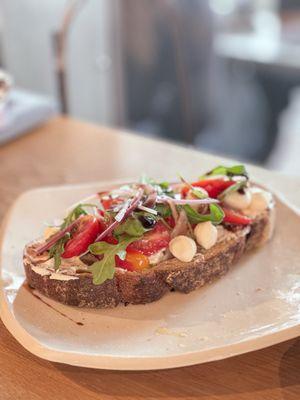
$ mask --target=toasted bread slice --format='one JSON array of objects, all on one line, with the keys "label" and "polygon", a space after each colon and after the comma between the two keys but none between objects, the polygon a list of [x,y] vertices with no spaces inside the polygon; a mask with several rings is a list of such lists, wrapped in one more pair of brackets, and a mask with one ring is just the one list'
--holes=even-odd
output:
[{"label": "toasted bread slice", "polygon": [[105,281],[102,285],[93,285],[92,276],[88,271],[78,271],[72,275],[61,275],[41,270],[41,265],[44,260],[40,257],[36,258],[34,250],[38,243],[33,243],[26,246],[24,254],[24,263],[27,281],[29,285],[48,297],[65,304],[79,307],[100,308],[108,308],[115,307],[119,304],[146,304],[157,300],[170,291],[176,291],[188,293],[209,283],[224,275],[235,262],[240,259],[245,252],[263,244],[272,236],[274,224],[275,210],[273,206],[255,217],[250,225],[234,229],[224,228],[219,240],[211,249],[207,250],[199,248],[198,252],[191,262],[182,262],[174,258],[161,262],[153,267],[140,272],[132,272],[118,268],[113,279]]}]

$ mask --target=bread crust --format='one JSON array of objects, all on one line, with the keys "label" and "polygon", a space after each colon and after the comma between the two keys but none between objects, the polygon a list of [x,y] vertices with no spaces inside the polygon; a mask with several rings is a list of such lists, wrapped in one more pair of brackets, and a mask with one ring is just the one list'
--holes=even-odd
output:
[{"label": "bread crust", "polygon": [[77,279],[63,281],[55,279],[50,279],[49,275],[41,275],[32,269],[40,264],[29,256],[34,252],[34,244],[27,245],[24,252],[24,265],[27,281],[30,287],[36,289],[42,294],[59,302],[72,306],[94,308],[112,308],[121,303],[125,304],[145,304],[158,300],[170,291],[178,291],[184,293],[188,293],[212,282],[227,273],[231,266],[239,260],[245,252],[263,244],[272,236],[274,224],[274,206],[256,217],[248,227],[240,227],[234,231],[227,230],[224,239],[208,250],[201,249],[191,262],[185,263],[174,258],[160,263],[152,268],[139,272],[132,272],[117,268],[114,278],[106,281],[100,285],[93,285],[91,273],[84,272],[76,275]]}]

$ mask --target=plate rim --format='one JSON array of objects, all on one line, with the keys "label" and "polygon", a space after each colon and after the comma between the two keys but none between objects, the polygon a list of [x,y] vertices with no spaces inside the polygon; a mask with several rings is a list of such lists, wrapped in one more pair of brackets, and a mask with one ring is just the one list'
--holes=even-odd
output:
[{"label": "plate rim", "polygon": [[[34,192],[40,192],[52,190],[66,190],[79,189],[97,185],[101,186],[108,185],[110,186],[131,181],[131,178],[125,179],[87,182],[75,184],[51,185],[31,189],[24,192],[18,196],[8,210],[2,222],[0,230],[0,317],[5,326],[15,339],[27,350],[34,355],[46,360],[81,367],[111,370],[121,370],[136,371],[157,370],[182,367],[225,359],[231,357],[262,349],[300,336],[300,323],[272,332],[247,339],[246,338],[237,342],[222,346],[174,355],[149,357],[149,356],[140,357],[83,354],[79,352],[55,350],[41,344],[38,340],[27,332],[21,325],[10,310],[5,297],[2,276],[3,241],[12,213],[22,198]],[[295,213],[300,216],[300,209],[287,200],[284,195],[273,189],[270,189],[275,196]],[[256,182],[260,183],[258,179]]]}]

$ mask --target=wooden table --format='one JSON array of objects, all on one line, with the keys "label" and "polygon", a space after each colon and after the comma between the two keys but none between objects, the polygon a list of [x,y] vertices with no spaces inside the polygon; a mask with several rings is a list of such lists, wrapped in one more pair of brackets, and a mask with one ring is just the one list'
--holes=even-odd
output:
[{"label": "wooden table", "polygon": [[[227,360],[171,370],[152,372],[115,372],[80,368],[53,363],[39,359],[23,349],[0,322],[0,400],[77,399],[185,399],[267,400],[282,399],[287,400],[300,399],[300,340],[296,339],[263,350],[232,358]],[[23,191],[36,186],[43,185],[121,178],[138,176],[143,171],[156,177],[170,178],[179,171],[187,177],[192,177],[212,163],[211,157],[198,152],[173,145],[86,124],[65,118],[57,118],[26,136],[0,148],[0,220],[17,195]],[[291,200],[299,203],[300,183],[285,177],[281,186],[285,190],[289,190]],[[252,171],[272,183],[272,174],[253,167]]]}]

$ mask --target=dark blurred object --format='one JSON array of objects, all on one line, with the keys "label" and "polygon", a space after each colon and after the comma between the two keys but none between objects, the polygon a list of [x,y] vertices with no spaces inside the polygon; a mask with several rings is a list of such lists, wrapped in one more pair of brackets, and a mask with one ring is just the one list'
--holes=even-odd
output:
[{"label": "dark blurred object", "polygon": [[[240,94],[240,102],[243,103],[243,97],[256,90],[252,103],[253,107],[248,106],[248,116],[244,113],[237,118],[237,123],[240,124],[241,134],[235,137],[239,153],[243,158],[262,163],[266,161],[272,152],[277,140],[279,128],[279,120],[282,113],[287,107],[289,103],[289,97],[291,90],[300,84],[300,3],[295,1],[283,1],[279,4],[275,2],[268,2],[268,8],[257,8],[252,16],[253,30],[247,32],[233,28],[219,33],[216,38],[216,49],[217,53],[225,64],[225,70],[231,74],[229,81],[237,83],[235,71],[239,71],[240,77],[244,77],[239,83],[245,95]],[[236,129],[232,128],[233,135],[228,135],[228,139],[225,144],[225,152],[227,153],[228,144],[234,136]],[[244,146],[240,146],[237,142],[244,142]],[[250,73],[251,78],[246,77]]]},{"label": "dark blurred object", "polygon": [[280,12],[285,11],[291,11],[296,10],[294,11],[299,11],[300,6],[299,4],[299,0],[279,0],[279,3],[278,7],[280,11]]},{"label": "dark blurred object", "polygon": [[[124,68],[125,104],[127,108],[127,122],[130,128],[154,135],[162,136],[195,144],[203,149],[256,162],[263,162],[268,157],[276,138],[276,121],[279,111],[288,103],[286,94],[271,104],[273,96],[283,87],[268,79],[268,74],[263,78],[257,74],[257,69],[250,65],[252,54],[265,55],[263,41],[260,47],[254,42],[249,42],[247,34],[252,41],[252,17],[255,7],[249,3],[241,4],[238,10],[238,17],[234,24],[233,33],[218,35],[217,40],[217,57],[215,51],[216,16],[212,11],[225,12],[224,3],[214,2],[220,9],[211,7],[213,2],[196,0],[182,1],[155,0],[150,2],[143,0],[124,0],[122,4],[124,52]],[[244,35],[239,34],[238,29],[242,31]]]},{"label": "dark blurred object", "polygon": [[122,7],[124,37],[125,77],[126,87],[125,102],[127,106],[128,123],[131,127],[188,142],[193,142],[195,135],[208,123],[211,105],[211,87],[212,34],[213,24],[212,17],[206,1],[192,0],[188,1],[146,0],[123,0]]}]

